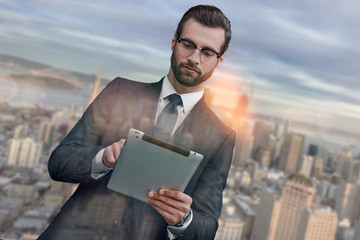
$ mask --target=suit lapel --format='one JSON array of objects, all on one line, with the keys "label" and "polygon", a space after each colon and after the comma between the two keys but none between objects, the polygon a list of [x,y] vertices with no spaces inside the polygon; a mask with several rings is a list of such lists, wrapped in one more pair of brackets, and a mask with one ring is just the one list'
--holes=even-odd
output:
[{"label": "suit lapel", "polygon": [[208,132],[209,125],[207,124],[209,120],[209,111],[205,111],[208,109],[205,102],[203,97],[194,107],[187,117],[186,117],[182,123],[174,133],[170,139],[170,142],[176,145],[181,146],[187,149],[195,150],[196,149],[200,150],[204,144],[203,141]]},{"label": "suit lapel", "polygon": [[163,78],[159,82],[146,84],[144,88],[139,89],[137,97],[138,108],[137,118],[138,124],[138,129],[144,132],[144,133],[151,134],[154,124],[157,108],[159,98],[162,86]]}]

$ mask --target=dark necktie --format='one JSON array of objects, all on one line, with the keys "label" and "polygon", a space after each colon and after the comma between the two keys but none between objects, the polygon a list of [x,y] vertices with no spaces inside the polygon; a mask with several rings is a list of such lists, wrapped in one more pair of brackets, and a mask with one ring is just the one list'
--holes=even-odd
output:
[{"label": "dark necktie", "polygon": [[181,104],[182,104],[182,102],[181,97],[177,94],[172,94],[168,96],[168,98],[169,102],[162,111],[157,120],[155,127],[154,126],[153,136],[164,140],[168,140],[170,137],[176,123],[178,115],[177,106]]}]

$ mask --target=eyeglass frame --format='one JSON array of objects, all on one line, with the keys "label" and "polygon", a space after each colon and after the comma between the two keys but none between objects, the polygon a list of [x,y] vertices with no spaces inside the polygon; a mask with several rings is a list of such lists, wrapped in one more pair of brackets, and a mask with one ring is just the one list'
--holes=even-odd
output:
[{"label": "eyeglass frame", "polygon": [[223,54],[222,52],[221,54],[214,50],[208,47],[201,48],[197,47],[197,45],[195,43],[188,39],[184,38],[182,38],[178,37],[176,40],[177,43],[181,43],[183,41],[190,43],[194,48],[192,53],[190,54],[193,54],[197,48],[198,49],[199,49],[202,54],[204,52],[201,50],[207,50],[212,52],[216,54],[216,58],[219,59]]}]

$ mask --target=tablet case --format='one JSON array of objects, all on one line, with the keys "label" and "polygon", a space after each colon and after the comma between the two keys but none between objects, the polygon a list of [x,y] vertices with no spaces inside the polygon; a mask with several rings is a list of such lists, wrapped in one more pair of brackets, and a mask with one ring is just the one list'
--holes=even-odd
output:
[{"label": "tablet case", "polygon": [[155,138],[135,129],[130,129],[127,140],[122,150],[111,176],[107,186],[110,189],[145,202],[145,198],[149,191],[153,190],[157,191],[162,188],[169,189],[176,189],[183,192],[203,158],[202,154],[187,150]]}]

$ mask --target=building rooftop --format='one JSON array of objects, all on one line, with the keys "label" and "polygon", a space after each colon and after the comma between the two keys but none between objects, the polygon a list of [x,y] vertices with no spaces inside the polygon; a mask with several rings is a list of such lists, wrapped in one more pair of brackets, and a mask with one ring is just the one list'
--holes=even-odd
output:
[{"label": "building rooftop", "polygon": [[240,213],[238,211],[237,206],[231,202],[227,204],[225,204],[223,205],[220,218],[224,220],[233,220],[242,221],[242,219]]},{"label": "building rooftop", "polygon": [[4,185],[8,184],[11,180],[10,178],[2,177],[0,177],[0,185]]},{"label": "building rooftop", "polygon": [[239,199],[234,199],[234,202],[240,207],[242,211],[246,213],[247,216],[255,216],[256,213],[255,212],[252,207],[251,207],[246,203],[242,201]]},{"label": "building rooftop", "polygon": [[14,197],[0,197],[0,208],[11,209],[17,208],[22,206],[23,204],[23,199]]},{"label": "building rooftop", "polygon": [[14,227],[19,228],[43,228],[47,225],[47,221],[44,219],[33,218],[23,217],[19,217],[14,223]]},{"label": "building rooftop", "polygon": [[309,187],[313,187],[313,183],[312,183],[311,179],[308,178],[303,175],[299,174],[293,174],[289,176],[288,179],[289,180],[303,184]]}]

